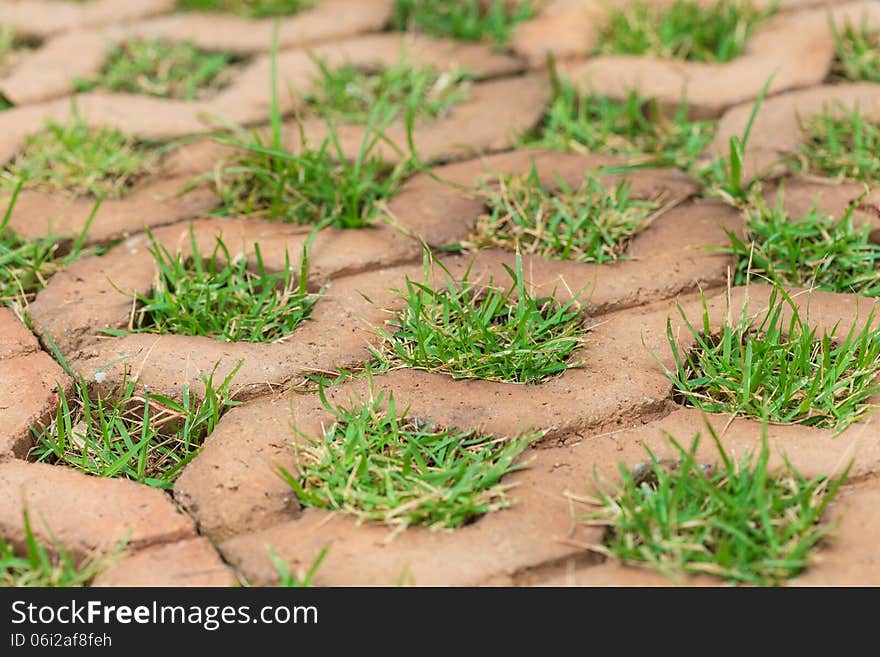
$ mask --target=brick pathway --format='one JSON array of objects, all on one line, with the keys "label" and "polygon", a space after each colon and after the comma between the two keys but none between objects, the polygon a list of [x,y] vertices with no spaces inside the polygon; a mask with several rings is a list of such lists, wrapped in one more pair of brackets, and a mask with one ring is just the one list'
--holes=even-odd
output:
[{"label": "brick pathway", "polygon": [[[691,116],[719,118],[717,133],[703,158],[727,154],[729,138],[741,135],[768,75],[775,74],[746,150],[746,177],[773,170],[778,177],[763,188],[770,201],[784,182],[786,208],[796,215],[814,205],[839,214],[858,198],[857,220],[880,228],[880,200],[862,184],[793,177],[781,165],[800,145],[799,118],[835,103],[880,118],[880,83],[829,83],[834,44],[828,21],[880,20],[880,3],[790,1],[752,36],[742,56],[721,65],[629,56],[588,56],[607,3],[596,0],[548,0],[516,30],[507,48],[387,31],[392,0],[323,0],[316,8],[280,21],[277,89],[285,116],[303,108],[320,57],[330,64],[391,65],[405,52],[410,62],[442,70],[467,69],[475,76],[469,98],[436,120],[417,124],[412,141],[431,169],[413,175],[385,208],[393,221],[358,230],[324,229],[310,240],[308,226],[210,215],[219,200],[205,185],[181,192],[187,181],[210,172],[229,149],[204,137],[210,127],[229,123],[266,127],[273,21],[173,12],[173,0],[4,0],[0,20],[40,43],[0,78],[0,92],[14,107],[0,112],[0,161],[12,160],[30,134],[76,113],[92,125],[109,125],[141,139],[168,140],[199,134],[176,145],[123,199],[103,202],[84,244],[109,246],[105,253],[79,259],[54,276],[29,306],[30,329],[9,309],[0,311],[0,535],[18,546],[25,540],[21,509],[28,508],[39,538],[82,557],[127,540],[126,553],[93,582],[99,586],[272,584],[279,578],[268,548],[296,571],[307,568],[326,545],[331,548],[315,579],[320,585],[392,585],[401,579],[421,585],[551,585],[668,584],[659,574],[610,562],[586,546],[602,542],[601,529],[573,523],[574,495],[589,493],[595,475],[614,481],[619,462],[632,466],[644,460],[646,446],[662,457],[674,457],[666,432],[686,441],[708,421],[735,455],[760,445],[760,422],[704,414],[674,403],[668,377],[667,318],[683,351],[691,348],[675,304],[698,314],[703,291],[714,326],[723,321],[730,257],[711,248],[744,231],[741,211],[716,199],[699,198],[697,181],[679,170],[650,168],[624,174],[606,172],[624,160],[609,155],[564,153],[520,148],[515,137],[539,125],[550,96],[546,55],[556,56],[559,72],[581,90],[621,99],[633,87],[671,109],[685,97]],[[515,254],[497,249],[463,257],[439,249],[466,240],[486,205],[465,189],[492,174],[526,175],[533,167],[542,180],[577,184],[587,172],[600,170],[606,184],[628,179],[633,199],[661,198],[668,207],[630,244],[627,261],[601,265],[526,256],[523,269],[534,289],[564,300],[587,286],[585,363],[539,385],[522,386],[399,369],[373,377],[374,390],[393,391],[399,407],[442,425],[510,436],[528,428],[543,434],[525,455],[529,465],[506,478],[517,503],[450,532],[411,527],[389,540],[389,528],[302,505],[276,469],[297,470],[293,422],[311,436],[333,421],[315,393],[301,391],[304,375],[363,367],[381,340],[375,331],[402,302],[394,292],[422,275],[423,247],[431,248],[452,274],[503,280]],[[108,389],[132,377],[148,391],[177,398],[186,387],[201,395],[205,376],[223,377],[241,363],[233,383],[240,405],[229,411],[169,491],[111,478],[100,478],[30,460],[33,428],[55,416],[60,391],[74,386],[48,345],[53,344],[75,375]],[[284,340],[268,344],[232,343],[181,335],[107,334],[129,326],[133,293],[148,294],[156,275],[145,228],[165,247],[188,255],[191,233],[203,253],[219,238],[253,264],[257,247],[272,272],[310,241],[309,288],[323,291],[309,319]],[[769,426],[768,437],[775,464],[785,455],[806,477],[837,473],[854,458],[848,481],[827,514],[840,523],[795,585],[880,584],[880,444],[876,418],[869,416],[840,432],[791,425]],[[78,79],[100,72],[109,45],[134,37],[162,38],[235,53],[245,60],[235,80],[211,97],[187,102],[97,91],[72,95]],[[89,221],[93,200],[27,190],[18,198],[8,226],[24,239],[78,235]],[[814,326],[853,323],[876,309],[874,299],[806,290],[796,300]],[[767,304],[767,286],[732,291],[733,313]],[[380,152],[392,162],[408,144],[403,120],[391,125]],[[367,379],[355,379],[326,391],[331,401],[351,401],[369,394]],[[281,126],[287,136],[302,129],[312,143],[326,137],[325,123],[308,116]],[[339,132],[341,152],[355,158],[364,137],[364,126],[346,125]],[[694,585],[719,583],[702,575],[685,581]],[[699,454],[712,458],[708,442]]]}]

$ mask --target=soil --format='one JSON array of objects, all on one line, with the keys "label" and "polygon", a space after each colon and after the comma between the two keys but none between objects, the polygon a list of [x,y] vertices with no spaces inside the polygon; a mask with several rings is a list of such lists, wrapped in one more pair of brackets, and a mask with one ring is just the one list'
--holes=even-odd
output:
[{"label": "soil", "polygon": [[[784,162],[799,146],[798,117],[841,103],[880,121],[880,84],[825,84],[834,48],[826,18],[880,20],[877,3],[783,0],[776,15],[753,34],[743,55],[726,64],[672,62],[640,57],[588,57],[607,3],[596,0],[547,0],[505,47],[385,32],[392,0],[330,0],[281,22],[278,61],[282,130],[288,144],[296,144],[300,129],[313,144],[327,136],[322,124],[307,112],[305,98],[317,72],[311,54],[333,65],[393,65],[404,51],[410,63],[447,70],[463,67],[475,75],[468,98],[436,120],[419,120],[411,136],[423,164],[381,208],[389,219],[359,230],[322,229],[311,244],[307,287],[320,296],[309,318],[282,340],[267,344],[228,343],[201,336],[116,333],[129,327],[134,293],[149,294],[157,274],[145,228],[169,251],[189,255],[191,233],[204,253],[220,238],[255,268],[257,244],[271,273],[298,261],[311,227],[240,217],[211,216],[219,201],[209,185],[186,185],[210,173],[232,152],[203,133],[229,122],[268,135],[271,21],[170,11],[172,0],[97,0],[84,4],[52,0],[6,0],[0,8],[0,23],[12,22],[42,44],[0,82],[0,92],[17,106],[0,113],[0,163],[11,160],[27,136],[76,111],[92,125],[110,125],[141,139],[165,142],[189,135],[120,200],[104,200],[85,243],[108,245],[105,253],[80,258],[52,277],[28,308],[32,331],[10,310],[0,308],[0,500],[0,536],[22,547],[26,507],[39,539],[82,558],[111,550],[128,535],[127,549],[93,582],[99,586],[217,586],[277,583],[269,547],[295,572],[307,569],[323,548],[330,549],[314,580],[318,585],[668,585],[671,581],[651,570],[616,563],[597,551],[603,530],[577,521],[591,507],[581,500],[620,482],[619,465],[635,471],[648,460],[646,447],[660,458],[675,458],[667,434],[685,442],[701,432],[700,461],[716,460],[707,423],[736,457],[761,446],[761,423],[677,405],[665,369],[674,367],[669,337],[684,351],[694,347],[680,314],[697,321],[704,296],[712,327],[745,305],[756,314],[768,304],[768,285],[727,288],[733,261],[721,249],[744,228],[741,208],[704,195],[696,178],[675,169],[626,168],[627,161],[601,153],[579,154],[520,148],[517,138],[540,125],[552,93],[544,55],[554,51],[561,72],[580,88],[620,98],[634,85],[672,111],[685,95],[691,116],[719,117],[717,136],[702,159],[727,154],[730,137],[742,135],[754,101],[771,72],[777,72],[756,118],[746,152],[747,178],[766,173],[760,190],[771,204],[781,191],[792,219],[815,207],[838,217],[856,202],[855,219],[880,233],[880,197],[875,186],[791,174]],[[398,407],[441,426],[511,437],[527,430],[542,434],[520,457],[525,467],[504,478],[514,504],[452,531],[412,527],[394,536],[390,527],[303,505],[277,471],[297,472],[298,430],[315,437],[333,420],[307,378],[363,369],[382,342],[379,332],[404,307],[399,292],[410,279],[436,288],[446,283],[436,267],[426,281],[422,258],[427,247],[454,278],[506,284],[517,254],[502,249],[456,252],[487,208],[477,188],[502,175],[525,175],[534,167],[543,183],[576,186],[597,169],[606,186],[627,179],[633,199],[661,199],[664,209],[631,243],[622,261],[602,265],[523,256],[528,290],[565,302],[577,295],[587,332],[567,371],[538,385],[504,384],[398,367],[374,376],[350,378],[325,390],[331,403],[353,402],[374,392],[393,393]],[[185,387],[201,396],[204,376],[223,377],[241,363],[231,387],[240,405],[229,410],[169,491],[31,461],[32,428],[55,416],[60,390],[72,387],[52,345],[73,373],[108,391],[127,378],[149,391],[180,398]],[[880,585],[880,445],[876,415],[869,414],[840,433],[794,425],[766,426],[773,469],[789,460],[804,476],[837,475],[852,461],[848,479],[824,519],[837,524],[810,564],[790,585]],[[71,96],[72,81],[100,70],[110,43],[134,37],[192,40],[202,48],[230,51],[248,60],[231,85],[210,98],[191,102],[96,92]],[[19,197],[8,227],[24,238],[78,235],[87,220],[94,199],[27,191]],[[820,330],[865,321],[878,307],[874,298],[791,289],[805,319]],[[409,138],[402,120],[389,128],[380,155],[396,163]],[[342,153],[354,160],[364,135],[364,126],[344,124],[337,132]],[[676,582],[691,586],[723,584],[714,578],[688,576]]]}]

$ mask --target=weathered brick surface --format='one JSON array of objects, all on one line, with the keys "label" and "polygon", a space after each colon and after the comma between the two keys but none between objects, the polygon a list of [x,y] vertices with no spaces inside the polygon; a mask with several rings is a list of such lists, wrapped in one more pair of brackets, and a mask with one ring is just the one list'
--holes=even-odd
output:
[{"label": "weathered brick surface", "polygon": [[[383,131],[381,140],[376,141],[370,155],[395,165],[408,155],[410,135],[414,149],[423,163],[430,163],[469,159],[480,155],[504,150],[515,146],[517,138],[537,126],[542,118],[550,94],[549,85],[542,75],[531,74],[476,82],[467,86],[465,98],[451,107],[447,113],[432,119],[418,119],[414,124],[411,136],[404,116],[391,122]],[[179,149],[175,155],[176,171],[206,173],[234,156],[235,148],[211,139],[203,139]],[[318,147],[331,137],[327,123],[324,119],[307,115],[283,123],[282,134],[285,147],[295,153],[302,152],[303,139],[310,148]],[[340,152],[348,159],[355,160],[369,135],[363,124],[335,121],[332,153]],[[264,140],[271,141],[271,129],[263,128],[254,130]],[[515,104],[510,102],[511,97],[516,98]]]},{"label": "weathered brick surface", "polygon": [[228,412],[212,434],[204,449],[175,483],[174,498],[196,521],[201,532],[215,540],[246,531],[258,530],[298,516],[301,510],[299,502],[292,490],[278,475],[277,468],[295,469],[295,458],[290,449],[292,412],[298,403],[297,399],[283,393],[249,402]]},{"label": "weathered brick surface", "polygon": [[242,54],[267,52],[271,49],[276,21],[278,25],[278,46],[282,49],[302,47],[342,39],[364,33],[379,31],[389,22],[394,0],[321,0],[312,7],[290,16],[255,19],[220,13],[200,12],[175,13],[136,22],[126,26],[126,33],[137,38],[158,38],[176,41],[189,40],[205,50],[229,51]]},{"label": "weathered brick surface", "polygon": [[31,443],[30,427],[35,423],[47,419],[57,406],[59,386],[66,386],[69,379],[55,361],[41,350],[34,336],[9,309],[0,308],[0,385],[3,391],[0,397],[0,460],[10,456],[24,458],[29,450]]},{"label": "weathered brick surface", "polygon": [[[232,52],[243,56],[270,51],[275,20],[271,19],[256,20],[229,15],[189,12],[174,14],[128,25],[68,33],[48,40],[25,58],[0,81],[0,90],[14,105],[26,105],[48,100],[70,92],[76,80],[93,76],[102,69],[111,45],[134,39],[156,39],[193,42],[206,50]],[[310,11],[282,20],[279,33],[279,47],[285,49],[309,46],[334,37],[341,38],[376,29],[385,24],[392,0],[329,0]]]},{"label": "weathered brick surface", "polygon": [[[142,231],[146,228],[153,228],[205,215],[219,203],[216,194],[205,185],[195,185],[196,178],[209,170],[195,170],[186,166],[186,155],[172,154],[168,161],[139,181],[120,199],[103,199],[96,212],[97,198],[59,193],[50,193],[39,190],[23,190],[17,198],[8,225],[20,238],[37,240],[49,236],[81,239],[84,245],[110,242]],[[5,208],[11,200],[11,193],[0,193],[0,207]],[[87,225],[89,230],[83,234]]]},{"label": "weathered brick surface", "polygon": [[810,586],[880,586],[880,552],[876,549],[880,538],[880,480],[875,475],[870,480],[845,488],[838,499],[829,507],[829,513],[838,523],[830,538],[816,556],[815,565],[793,581],[793,585]]},{"label": "weathered brick surface", "polygon": [[0,309],[0,361],[30,353],[38,349],[38,343],[35,337],[10,309]]},{"label": "weathered brick surface", "polygon": [[222,562],[214,548],[209,541],[203,538],[195,538],[146,548],[127,555],[102,572],[93,582],[91,586],[106,587],[222,587],[237,585],[237,579],[230,569]]},{"label": "weathered brick surface", "polygon": [[77,556],[86,556],[98,551],[109,551],[125,540],[128,547],[132,549],[194,537],[195,531],[192,520],[180,512],[165,492],[128,481],[94,477],[76,472],[66,467],[12,460],[0,463],[0,497],[4,501],[0,508],[0,536],[22,548],[25,535],[21,510],[26,509],[30,517],[32,528],[39,540],[51,547],[56,542]]}]

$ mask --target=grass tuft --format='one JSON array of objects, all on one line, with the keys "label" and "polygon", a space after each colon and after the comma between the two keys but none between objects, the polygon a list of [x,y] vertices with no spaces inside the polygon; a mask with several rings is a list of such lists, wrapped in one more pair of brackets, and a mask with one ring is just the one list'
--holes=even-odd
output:
[{"label": "grass tuft", "polygon": [[842,30],[837,27],[834,21],[829,21],[835,45],[835,57],[832,63],[830,77],[831,81],[854,81],[880,82],[880,30],[872,29],[864,22],[858,27],[853,26],[851,22],[846,21]]},{"label": "grass tuft", "polygon": [[184,100],[194,100],[205,97],[226,85],[235,73],[234,58],[231,54],[220,52],[206,52],[189,42],[171,42],[159,39],[151,40],[134,40],[114,47],[109,54],[108,61],[102,73],[92,79],[76,81],[76,90],[83,92],[98,89],[110,91]]},{"label": "grass tuft", "polygon": [[331,115],[346,121],[367,123],[374,108],[380,101],[394,109],[391,113],[397,118],[409,107],[413,108],[416,117],[436,118],[448,113],[451,107],[467,98],[467,84],[470,77],[467,73],[460,71],[437,72],[431,67],[410,66],[402,59],[394,65],[377,70],[366,69],[353,65],[346,65],[332,70],[319,60],[315,60],[319,70],[315,88],[305,97],[308,104],[317,112],[323,115]]},{"label": "grass tuft", "polygon": [[650,223],[660,207],[659,201],[631,199],[629,182],[623,181],[610,190],[595,176],[587,175],[583,184],[577,189],[572,189],[559,178],[556,190],[543,184],[534,166],[526,176],[501,176],[497,185],[483,186],[489,212],[480,217],[469,242],[478,248],[498,247],[555,259],[597,263],[613,262],[625,257],[625,252],[633,238]]},{"label": "grass tuft", "polygon": [[260,18],[293,15],[317,5],[318,0],[178,0],[177,5],[178,9],[184,11],[196,11],[228,13],[248,18]]},{"label": "grass tuft", "polygon": [[137,294],[131,325],[135,332],[165,333],[204,336],[230,342],[272,342],[280,340],[292,333],[298,325],[307,319],[317,298],[306,290],[308,259],[304,250],[298,278],[294,277],[288,257],[282,271],[271,273],[266,270],[259,247],[255,243],[256,271],[250,271],[246,256],[232,254],[219,236],[209,257],[203,257],[198,248],[193,232],[190,236],[192,255],[188,257],[171,252],[151,238],[151,251],[158,269],[152,292],[147,295]]},{"label": "grass tuft", "polygon": [[284,147],[279,138],[266,139],[258,133],[247,136],[240,136],[223,141],[236,148],[237,153],[219,165],[210,178],[222,202],[216,213],[227,216],[245,216],[305,225],[328,225],[345,229],[366,227],[381,217],[383,203],[398,192],[412,165],[407,157],[395,166],[387,163],[377,151],[384,138],[376,120],[382,105],[373,111],[356,157],[352,160],[347,159],[333,123],[329,121],[330,135],[315,148],[300,134],[300,147],[294,152]]},{"label": "grass tuft", "polygon": [[0,587],[79,587],[88,586],[94,578],[110,565],[122,547],[121,543],[113,553],[78,561],[58,543],[50,549],[39,542],[34,534],[27,509],[22,512],[25,535],[25,552],[23,556],[17,555],[13,545],[0,537]]},{"label": "grass tuft", "polygon": [[804,173],[836,178],[863,181],[880,180],[880,126],[863,117],[858,108],[848,109],[841,106],[838,112],[826,110],[801,121],[801,129],[804,137],[800,146],[795,167]]},{"label": "grass tuft", "polygon": [[8,227],[21,187],[20,181],[13,190],[5,212],[0,222],[0,304],[10,307],[23,323],[30,327],[29,304],[46,285],[51,277],[75,260],[85,255],[104,253],[110,246],[88,247],[83,246],[92,221],[101,203],[96,203],[82,232],[73,240],[56,237],[50,235],[37,240],[23,240]]},{"label": "grass tuft", "polygon": [[693,326],[679,305],[679,312],[695,345],[690,351],[680,350],[669,319],[666,334],[676,363],[676,370],[665,370],[673,385],[673,398],[678,402],[714,413],[726,413],[778,423],[791,423],[842,430],[874,409],[871,396],[880,391],[876,376],[880,371],[880,328],[872,328],[874,317],[872,310],[860,329],[855,322],[845,334],[837,326],[821,334],[803,320],[792,298],[780,288],[773,288],[766,310],[751,317],[746,304],[738,318],[725,320],[720,327],[711,327],[704,296],[701,327]]},{"label": "grass tuft", "polygon": [[12,188],[20,180],[25,189],[36,189],[52,193],[61,192],[100,197],[121,198],[138,178],[148,171],[154,156],[151,149],[115,129],[104,127],[92,128],[79,116],[63,124],[48,120],[46,130],[27,137],[23,148],[0,173],[0,187]]},{"label": "grass tuft", "polygon": [[445,274],[445,286],[435,291],[430,282],[430,265],[426,257],[425,280],[421,283],[407,279],[405,291],[397,291],[406,304],[397,319],[388,322],[389,329],[376,329],[384,339],[382,347],[373,353],[379,360],[391,366],[398,365],[449,374],[456,378],[472,378],[511,383],[537,384],[577,365],[569,360],[581,343],[586,330],[577,297],[564,304],[558,304],[553,297],[535,297],[527,290],[522,268],[522,259],[519,252],[516,257],[516,271],[504,265],[512,283],[506,288],[497,287],[491,279],[486,285],[470,280],[470,268],[458,282],[439,263]]},{"label": "grass tuft", "polygon": [[767,281],[784,286],[809,287],[832,292],[858,294],[868,296],[880,296],[880,245],[873,243],[870,238],[871,228],[868,224],[858,227],[854,224],[853,213],[857,205],[853,203],[840,220],[820,212],[814,208],[798,219],[791,219],[783,207],[783,195],[780,191],[775,207],[770,207],[762,197],[756,196],[746,214],[745,235],[744,240],[728,231],[731,244],[724,251],[733,255],[737,262],[733,285],[744,285],[751,281]]},{"label": "grass tuft", "polygon": [[[270,119],[271,133],[268,138],[256,132],[249,135],[238,129],[220,142],[235,148],[236,154],[218,165],[210,178],[222,202],[216,213],[227,216],[241,215],[295,223],[342,228],[364,228],[380,217],[382,203],[398,192],[405,178],[415,165],[412,152],[402,157],[397,165],[389,165],[378,151],[384,145],[392,146],[382,133],[398,112],[382,95],[376,100],[364,124],[364,133],[356,157],[348,159],[334,122],[326,116],[328,135],[317,148],[309,144],[302,129],[299,135],[299,150],[292,152],[284,140],[281,109],[277,92],[277,24],[271,56]],[[407,111],[407,126],[412,127],[414,109],[411,104]]]},{"label": "grass tuft", "polygon": [[457,0],[453,2],[446,0],[396,0],[392,26],[399,31],[414,29],[439,37],[446,37],[468,41],[492,41],[502,46],[509,40],[516,25],[531,18],[536,14],[531,0],[512,1],[508,0],[491,0],[491,3],[480,0]]},{"label": "grass tuft", "polygon": [[751,32],[774,10],[759,10],[748,0],[720,0],[708,5],[697,0],[677,0],[667,7],[660,7],[640,0],[624,8],[612,9],[606,25],[600,32],[596,53],[620,55],[646,55],[665,58],[706,62],[727,62],[739,56],[743,51]]},{"label": "grass tuft", "polygon": [[438,528],[454,528],[472,521],[480,516],[512,504],[505,494],[509,487],[501,483],[502,476],[523,467],[514,460],[537,435],[509,439],[440,427],[409,415],[408,410],[398,413],[393,396],[380,393],[354,406],[332,405],[320,390],[322,401],[335,420],[320,436],[311,437],[298,432],[307,442],[297,446],[297,476],[281,468],[281,474],[305,505],[352,514],[362,521],[377,521],[403,529],[414,524]]},{"label": "grass tuft", "polygon": [[624,156],[635,162],[648,162],[689,170],[712,140],[716,122],[706,120],[688,121],[686,105],[682,105],[671,119],[663,116],[656,101],[640,97],[634,92],[630,92],[625,100],[620,101],[594,94],[581,94],[569,82],[560,82],[540,130],[522,140],[525,144],[554,149],[587,153],[599,152]]},{"label": "grass tuft", "polygon": [[180,402],[165,396],[138,390],[134,380],[127,380],[114,392],[106,394],[94,389],[82,378],[75,378],[73,396],[59,390],[58,412],[49,424],[32,429],[36,441],[29,458],[39,461],[62,464],[93,476],[123,478],[163,489],[171,489],[174,481],[184,468],[197,454],[225,411],[234,405],[229,388],[240,364],[217,386],[214,382],[214,372],[204,380],[205,392],[203,399],[197,399],[188,387],[184,387]]},{"label": "grass tuft", "polygon": [[829,533],[831,526],[820,522],[822,515],[846,478],[846,472],[834,480],[824,476],[806,479],[787,460],[781,472],[772,472],[769,467],[770,454],[765,431],[757,458],[748,450],[738,462],[726,450],[710,425],[709,432],[718,450],[721,463],[705,468],[695,458],[701,435],[696,435],[688,450],[668,435],[680,458],[674,468],[667,468],[649,449],[650,467],[638,478],[621,463],[622,484],[616,492],[603,492],[597,503],[602,509],[583,518],[588,524],[606,527],[604,546],[599,550],[629,564],[649,566],[672,578],[684,573],[713,575],[734,584],[777,585],[800,573],[811,563],[811,552]]}]

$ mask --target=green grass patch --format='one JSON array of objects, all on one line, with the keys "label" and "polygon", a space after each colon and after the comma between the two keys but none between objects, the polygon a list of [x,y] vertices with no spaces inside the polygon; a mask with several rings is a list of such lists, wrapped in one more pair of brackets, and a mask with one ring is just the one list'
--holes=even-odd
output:
[{"label": "green grass patch", "polygon": [[502,46],[509,40],[516,25],[534,16],[536,12],[531,1],[525,0],[513,3],[502,0],[493,0],[490,4],[479,0],[459,0],[452,2],[445,0],[396,0],[394,17],[392,24],[393,28],[399,31],[415,29],[439,37],[445,37],[468,41],[492,41]]},{"label": "green grass patch", "polygon": [[614,491],[601,491],[601,498],[595,502],[601,509],[586,516],[583,522],[606,527],[604,544],[599,550],[629,564],[651,567],[672,578],[688,573],[713,575],[734,584],[777,585],[802,572],[810,563],[811,552],[831,530],[831,525],[821,523],[822,515],[846,478],[846,472],[835,480],[822,476],[807,480],[787,460],[784,469],[774,472],[768,467],[770,454],[765,433],[757,458],[748,450],[739,461],[726,451],[714,430],[708,427],[720,457],[720,463],[707,468],[697,462],[696,453],[701,437],[698,433],[688,449],[668,435],[678,454],[678,462],[670,467],[649,451],[650,463],[637,477],[621,463],[622,484]]},{"label": "green grass patch", "polygon": [[460,71],[437,72],[431,67],[410,66],[402,60],[391,66],[376,70],[366,69],[350,64],[332,70],[319,60],[315,60],[319,70],[314,89],[306,96],[306,100],[313,110],[323,115],[329,115],[346,121],[365,123],[369,120],[374,108],[380,102],[394,109],[393,113],[396,118],[412,107],[414,117],[436,118],[448,113],[453,106],[467,98],[467,83],[470,77],[467,73]]},{"label": "green grass patch", "polygon": [[872,181],[880,179],[880,126],[863,117],[858,108],[850,109],[840,106],[837,112],[827,110],[801,120],[803,138],[794,166],[800,172],[829,177],[861,181]]},{"label": "green grass patch", "polygon": [[525,176],[501,176],[495,185],[483,185],[489,211],[479,218],[469,242],[477,248],[498,247],[555,259],[600,263],[612,262],[624,258],[626,250],[635,235],[645,228],[661,207],[658,201],[632,199],[629,183],[624,181],[609,189],[594,175],[587,175],[583,184],[574,190],[559,178],[556,189],[544,184],[534,168]]},{"label": "green grass patch", "polygon": [[177,9],[184,11],[197,11],[227,13],[248,18],[259,18],[294,15],[318,4],[319,0],[178,0]]},{"label": "green grass patch", "polygon": [[200,253],[195,237],[191,232],[191,257],[171,252],[151,238],[150,251],[156,263],[158,273],[151,292],[146,295],[135,294],[136,304],[131,323],[132,331],[209,337],[224,341],[261,343],[278,341],[293,332],[310,314],[317,297],[307,291],[308,258],[304,250],[298,277],[294,275],[289,258],[281,272],[266,271],[259,247],[255,243],[256,271],[249,270],[247,257],[233,255],[219,236],[211,253],[206,257]]},{"label": "green grass patch", "polygon": [[[349,158],[341,144],[335,122],[327,116],[328,135],[318,146],[310,144],[300,130],[298,149],[285,143],[280,105],[277,94],[277,33],[272,45],[270,101],[270,134],[265,136],[259,132],[249,134],[239,129],[219,141],[235,149],[236,154],[221,163],[207,176],[222,201],[215,213],[224,216],[246,216],[321,227],[352,228],[366,227],[381,217],[383,203],[397,193],[406,177],[415,166],[414,156],[396,147],[401,157],[397,165],[388,164],[378,150],[385,144],[392,146],[384,136],[384,130],[398,112],[383,94],[378,97],[364,123],[364,134],[356,156]],[[410,106],[407,110],[407,126],[411,128],[415,111]]]},{"label": "green grass patch", "polygon": [[103,90],[182,100],[194,100],[208,96],[229,83],[236,71],[234,56],[228,53],[203,51],[190,42],[172,42],[160,39],[130,41],[111,48],[105,69],[95,78],[77,81],[76,86],[77,91]]},{"label": "green grass patch", "polygon": [[[373,111],[356,157],[350,160],[346,156],[333,123],[329,121],[330,135],[318,145],[311,145],[300,134],[300,146],[289,151],[282,142],[280,134],[267,138],[258,133],[241,135],[223,141],[236,149],[236,154],[222,163],[209,178],[222,201],[216,213],[225,216],[244,216],[292,223],[300,225],[330,225],[337,228],[352,229],[368,226],[382,217],[383,203],[397,194],[412,166],[411,159],[405,158],[395,165],[389,164],[377,151],[384,139],[376,118],[383,105]],[[381,125],[386,125],[391,115],[385,115]]]},{"label": "green grass patch", "polygon": [[121,198],[137,179],[148,171],[156,156],[155,150],[114,129],[105,127],[92,128],[79,116],[63,124],[48,120],[45,131],[28,136],[21,151],[5,166],[0,176],[0,187],[13,188],[19,180],[25,189],[35,189],[52,193],[60,192],[99,197]]},{"label": "green grass patch", "polygon": [[25,534],[25,547],[24,554],[17,554],[12,544],[0,537],[0,587],[79,587],[88,586],[94,578],[111,564],[122,545],[108,555],[94,557],[84,560],[77,560],[58,543],[50,548],[38,541],[34,534],[27,509],[22,511]]},{"label": "green grass patch", "polygon": [[97,202],[82,232],[73,240],[49,236],[36,240],[23,240],[8,227],[22,184],[15,187],[0,224],[0,303],[12,309],[22,322],[30,327],[29,304],[46,285],[52,276],[80,257],[91,254],[102,254],[109,246],[91,247],[87,248],[83,246],[93,218],[99,207]]},{"label": "green grass patch", "polygon": [[374,395],[368,400],[349,406],[331,404],[321,391],[322,401],[335,420],[320,436],[307,436],[296,430],[305,440],[305,445],[296,446],[298,476],[280,468],[281,474],[305,505],[351,514],[363,521],[376,521],[403,528],[414,525],[453,529],[512,502],[505,495],[508,487],[501,483],[502,476],[522,467],[515,459],[537,435],[512,439],[441,427],[410,415],[408,409],[398,412],[393,396],[389,394],[386,407],[384,392]]},{"label": "green grass patch", "polygon": [[217,385],[213,373],[204,380],[205,392],[203,399],[197,398],[188,387],[184,387],[181,400],[139,390],[134,380],[127,380],[115,391],[106,394],[91,386],[83,379],[76,376],[72,396],[60,390],[58,412],[49,424],[32,429],[36,441],[29,457],[33,460],[64,465],[93,476],[123,478],[163,489],[171,489],[176,478],[196,455],[227,409],[234,405],[229,388],[238,367]]},{"label": "green grass patch", "polygon": [[728,231],[731,245],[723,250],[736,258],[734,285],[744,285],[751,281],[765,281],[786,286],[809,287],[833,292],[880,296],[880,246],[870,240],[871,227],[866,224],[857,228],[853,220],[854,204],[838,219],[813,209],[798,219],[791,218],[783,207],[783,195],[780,191],[775,208],[770,206],[758,195],[747,212],[744,239]]},{"label": "green grass patch", "polygon": [[565,304],[558,304],[552,296],[536,297],[527,289],[522,269],[522,257],[517,253],[515,270],[505,266],[511,281],[508,287],[499,287],[491,280],[481,283],[470,278],[470,268],[458,282],[444,268],[445,286],[435,290],[430,283],[431,267],[440,265],[426,261],[424,283],[407,279],[405,291],[396,291],[406,305],[396,319],[388,321],[389,329],[376,329],[384,339],[382,347],[374,353],[379,360],[391,366],[403,366],[448,374],[456,378],[475,378],[501,382],[535,384],[560,374],[577,364],[570,359],[582,342],[586,330],[578,301],[579,295]]},{"label": "green grass patch", "polygon": [[569,82],[559,82],[554,97],[540,129],[521,140],[524,145],[585,153],[603,153],[623,156],[634,162],[648,162],[689,170],[712,140],[716,122],[707,120],[688,121],[686,105],[681,106],[672,118],[663,116],[656,101],[640,97],[636,92],[630,92],[625,100],[620,101],[594,94],[580,94]]},{"label": "green grass patch", "polygon": [[835,44],[835,57],[831,65],[830,81],[857,81],[880,82],[880,30],[869,28],[864,20],[858,28],[847,20],[840,30],[833,21],[829,21]]},{"label": "green grass patch", "polygon": [[595,54],[632,55],[645,55],[663,58],[707,62],[727,62],[739,56],[743,51],[751,32],[775,10],[760,10],[747,0],[721,0],[709,5],[693,0],[676,0],[667,7],[659,7],[650,3],[639,1],[625,7],[612,9],[604,26],[600,31]]},{"label": "green grass patch", "polygon": [[792,298],[781,289],[774,287],[766,309],[751,317],[746,303],[739,317],[725,319],[719,327],[711,327],[704,297],[701,323],[694,326],[679,305],[679,312],[695,345],[688,352],[679,348],[669,319],[667,326],[668,341],[676,363],[675,369],[665,371],[673,384],[673,400],[714,413],[726,413],[780,423],[791,423],[842,430],[874,409],[869,399],[880,390],[876,380],[880,367],[880,328],[872,328],[873,310],[860,329],[856,322],[845,333],[837,326],[820,334],[802,318]]}]

